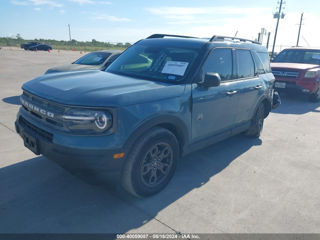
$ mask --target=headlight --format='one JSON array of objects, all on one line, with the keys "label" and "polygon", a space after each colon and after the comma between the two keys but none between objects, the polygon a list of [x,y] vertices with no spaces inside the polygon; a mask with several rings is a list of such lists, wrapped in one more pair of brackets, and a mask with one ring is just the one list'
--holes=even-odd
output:
[{"label": "headlight", "polygon": [[95,133],[99,133],[104,132],[108,130],[112,127],[113,121],[112,115],[109,111],[104,111],[85,109],[68,109],[62,118],[67,128],[70,130],[86,134]]},{"label": "headlight", "polygon": [[317,70],[309,70],[305,73],[304,77],[307,78],[316,78],[318,76],[318,72],[320,71]]}]

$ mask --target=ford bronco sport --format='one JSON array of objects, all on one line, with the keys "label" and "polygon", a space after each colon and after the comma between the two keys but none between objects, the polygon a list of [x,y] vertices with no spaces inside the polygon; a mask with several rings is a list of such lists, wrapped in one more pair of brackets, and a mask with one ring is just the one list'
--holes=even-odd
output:
[{"label": "ford bronco sport", "polygon": [[292,92],[297,93],[301,93],[305,94],[309,96],[310,101],[320,101],[320,49],[295,47],[296,48],[292,48],[286,49],[280,52],[271,64],[272,70],[276,80],[275,83],[275,88],[280,91]]},{"label": "ford bronco sport", "polygon": [[47,74],[25,83],[21,97],[22,106],[19,111],[16,122],[16,130],[24,140],[24,145],[36,154],[42,154],[67,169],[73,171],[85,171],[96,176],[118,176],[123,187],[133,195],[143,197],[157,193],[167,185],[174,173],[178,158],[186,154],[242,132],[251,137],[259,137],[263,127],[264,120],[272,109],[280,105],[280,99],[273,89],[274,77],[270,69],[267,49],[255,42],[245,39],[214,36],[210,39],[204,39],[173,35],[156,34],[138,42],[126,50],[105,72],[97,71],[87,71]]}]

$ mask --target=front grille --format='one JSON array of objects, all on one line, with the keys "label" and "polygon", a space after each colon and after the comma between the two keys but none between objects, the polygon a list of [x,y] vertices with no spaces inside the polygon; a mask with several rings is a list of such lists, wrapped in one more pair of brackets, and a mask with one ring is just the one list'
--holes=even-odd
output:
[{"label": "front grille", "polygon": [[52,142],[53,136],[54,135],[50,133],[42,129],[41,129],[34,125],[29,122],[22,117],[20,117],[19,120],[19,124],[24,127],[29,129],[36,133],[50,142]]},{"label": "front grille", "polygon": [[299,72],[297,71],[291,71],[279,69],[280,70],[274,70],[272,71],[273,75],[277,77],[292,78],[298,78],[299,76]]},{"label": "front grille", "polygon": [[[23,108],[27,111],[33,116],[45,122],[55,126],[58,127],[63,127],[63,123],[61,119],[62,118],[57,117],[62,115],[64,111],[64,107],[60,105],[41,98],[29,93],[25,91],[24,91],[22,95],[22,100],[21,100]],[[46,113],[54,114],[53,118],[47,115],[49,114],[44,114],[39,111],[39,109],[43,110]],[[30,105],[31,103],[32,107],[30,107],[29,103]],[[25,104],[26,101],[28,104]],[[38,111],[35,110],[38,109]]]}]

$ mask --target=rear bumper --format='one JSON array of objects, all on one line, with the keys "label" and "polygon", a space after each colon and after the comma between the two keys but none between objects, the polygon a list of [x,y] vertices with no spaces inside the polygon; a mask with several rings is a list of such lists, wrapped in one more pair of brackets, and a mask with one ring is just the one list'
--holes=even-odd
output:
[{"label": "rear bumper", "polygon": [[[119,176],[124,162],[125,157],[116,159],[112,157],[114,154],[122,152],[122,149],[95,146],[91,146],[93,141],[92,137],[87,137],[81,136],[78,140],[73,136],[64,135],[60,137],[58,132],[50,133],[33,123],[19,113],[16,120],[15,125],[17,133],[23,138],[25,146],[38,155],[41,154],[65,168],[79,174],[83,175],[93,176],[98,179],[103,178],[102,179]],[[64,139],[62,141],[58,139]]]}]

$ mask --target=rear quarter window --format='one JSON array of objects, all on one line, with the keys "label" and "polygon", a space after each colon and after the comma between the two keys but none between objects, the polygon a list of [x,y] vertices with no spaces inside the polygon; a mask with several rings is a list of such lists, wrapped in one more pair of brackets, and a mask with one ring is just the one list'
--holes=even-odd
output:
[{"label": "rear quarter window", "polygon": [[266,73],[270,73],[271,72],[270,61],[269,56],[267,52],[256,52],[262,63],[264,67],[264,70]]}]

